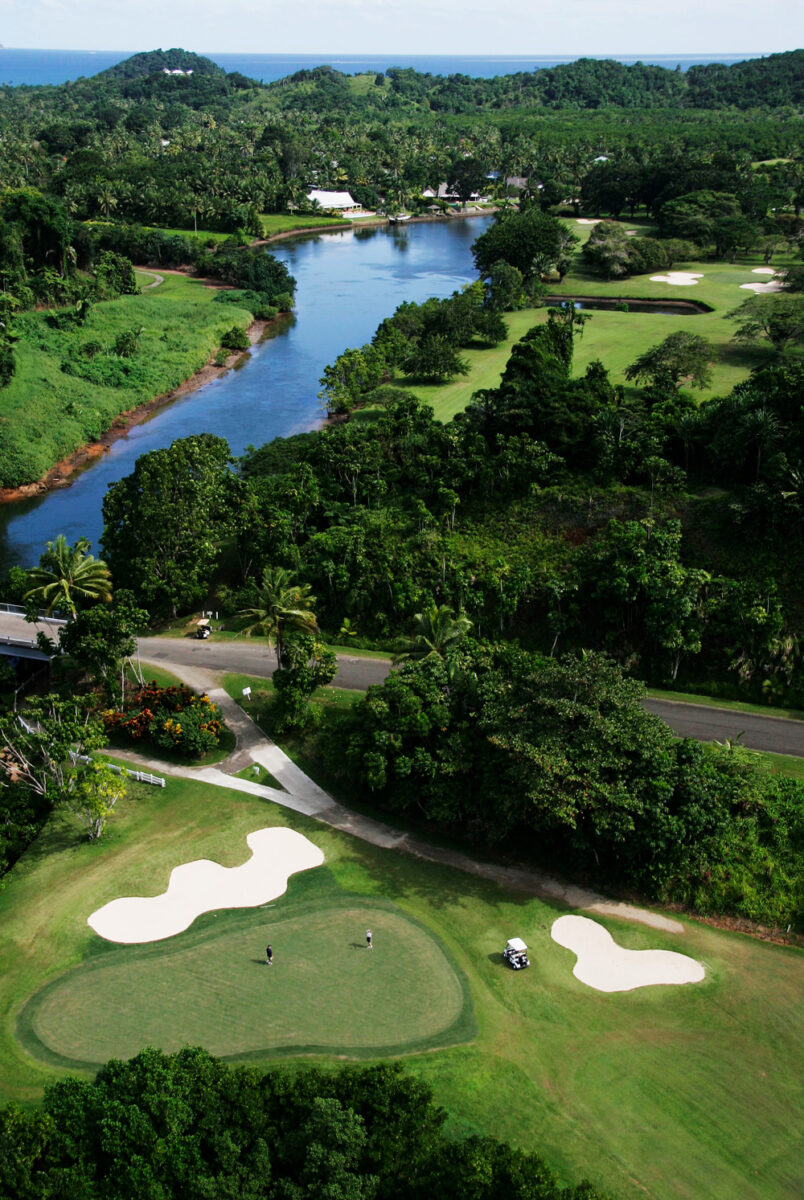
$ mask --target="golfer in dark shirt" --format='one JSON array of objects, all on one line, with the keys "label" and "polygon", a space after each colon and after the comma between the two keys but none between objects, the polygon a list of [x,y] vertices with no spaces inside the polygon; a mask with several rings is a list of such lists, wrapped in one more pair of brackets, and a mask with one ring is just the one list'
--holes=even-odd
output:
[{"label": "golfer in dark shirt", "polygon": [[272,965],[273,957],[272,947],[269,943],[266,948],[266,961],[267,965]]}]

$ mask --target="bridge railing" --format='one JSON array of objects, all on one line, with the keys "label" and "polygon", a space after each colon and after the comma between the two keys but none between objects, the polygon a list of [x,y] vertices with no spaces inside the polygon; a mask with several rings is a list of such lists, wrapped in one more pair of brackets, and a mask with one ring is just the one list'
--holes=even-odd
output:
[{"label": "bridge railing", "polygon": [[[0,612],[26,617],[27,611],[23,606],[8,603],[0,602]],[[62,625],[67,623],[67,619],[50,616],[44,612],[37,612],[37,621],[46,622]]]},{"label": "bridge railing", "polygon": [[38,643],[36,639],[28,639],[13,637],[6,635],[0,635],[0,645],[15,646],[38,649]]}]

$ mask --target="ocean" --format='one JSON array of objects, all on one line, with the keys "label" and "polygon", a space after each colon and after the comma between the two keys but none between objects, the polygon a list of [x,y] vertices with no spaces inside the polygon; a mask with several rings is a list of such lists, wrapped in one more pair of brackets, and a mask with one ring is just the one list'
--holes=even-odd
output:
[{"label": "ocean", "polygon": [[[329,65],[346,74],[384,71],[392,67],[413,67],[417,72],[445,75],[460,73],[473,77],[485,78],[554,66],[574,61],[581,56],[452,56],[383,54],[375,55],[332,56],[325,53],[300,55],[258,54],[230,54],[211,52],[207,56],[228,71],[238,71],[251,78],[265,82],[281,79],[301,69]],[[55,85],[96,74],[129,57],[135,51],[93,51],[10,49],[0,48],[0,84]],[[711,63],[729,64],[760,56],[751,52],[740,55],[680,55],[605,56],[629,65],[639,61],[674,69],[686,70],[693,65]]]}]

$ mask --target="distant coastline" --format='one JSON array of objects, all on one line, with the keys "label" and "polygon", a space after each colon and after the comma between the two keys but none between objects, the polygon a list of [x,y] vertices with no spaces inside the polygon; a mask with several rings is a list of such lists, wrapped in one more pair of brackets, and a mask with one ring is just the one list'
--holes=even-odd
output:
[{"label": "distant coastline", "polygon": [[[392,67],[412,68],[420,72],[441,75],[460,73],[479,78],[485,78],[552,67],[571,62],[583,57],[609,59],[627,64],[641,62],[685,71],[695,64],[720,63],[725,65],[760,57],[763,53],[724,54],[562,55],[546,56],[532,55],[409,55],[393,53],[370,55],[328,54],[324,52],[304,55],[280,54],[219,53],[213,51],[207,56],[227,71],[236,71],[265,83],[284,78],[300,70],[328,65],[346,74],[386,71]],[[26,48],[5,48],[0,46],[0,85],[55,85],[96,74],[124,60],[133,51],[41,50]]]}]

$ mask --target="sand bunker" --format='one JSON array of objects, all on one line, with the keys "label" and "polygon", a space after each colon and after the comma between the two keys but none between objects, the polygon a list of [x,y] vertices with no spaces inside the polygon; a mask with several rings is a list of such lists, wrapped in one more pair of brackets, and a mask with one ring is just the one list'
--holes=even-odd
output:
[{"label": "sand bunker", "polygon": [[246,841],[253,854],[248,861],[238,867],[226,868],[209,860],[198,860],[173,868],[167,891],[156,897],[127,897],[114,900],[94,912],[86,922],[105,940],[126,944],[150,942],[168,938],[188,928],[199,914],[219,909],[255,907],[284,894],[289,875],[321,865],[325,859],[322,851],[301,834],[287,828],[267,828],[248,834]]},{"label": "sand bunker", "polygon": [[699,279],[704,277],[702,273],[696,273],[680,271],[670,271],[666,273],[650,276],[650,282],[659,282],[677,286],[690,286],[697,285]]},{"label": "sand bunker", "polygon": [[580,225],[595,225],[600,223],[600,219],[594,219],[576,218],[576,222]]},{"label": "sand bunker", "polygon": [[783,286],[779,281],[774,280],[764,283],[745,283],[738,286],[743,290],[749,290],[757,294],[777,292],[781,291]]},{"label": "sand bunker", "polygon": [[767,275],[775,275],[776,273],[775,269],[768,267],[761,267],[752,269],[752,273],[756,274]]},{"label": "sand bunker", "polygon": [[577,961],[572,973],[582,982],[593,988],[607,993],[633,990],[644,986],[695,983],[704,979],[704,968],[699,962],[683,954],[660,950],[633,951],[618,946],[605,928],[589,918],[577,916],[563,916],[552,924],[551,935],[554,941],[576,954]]}]

